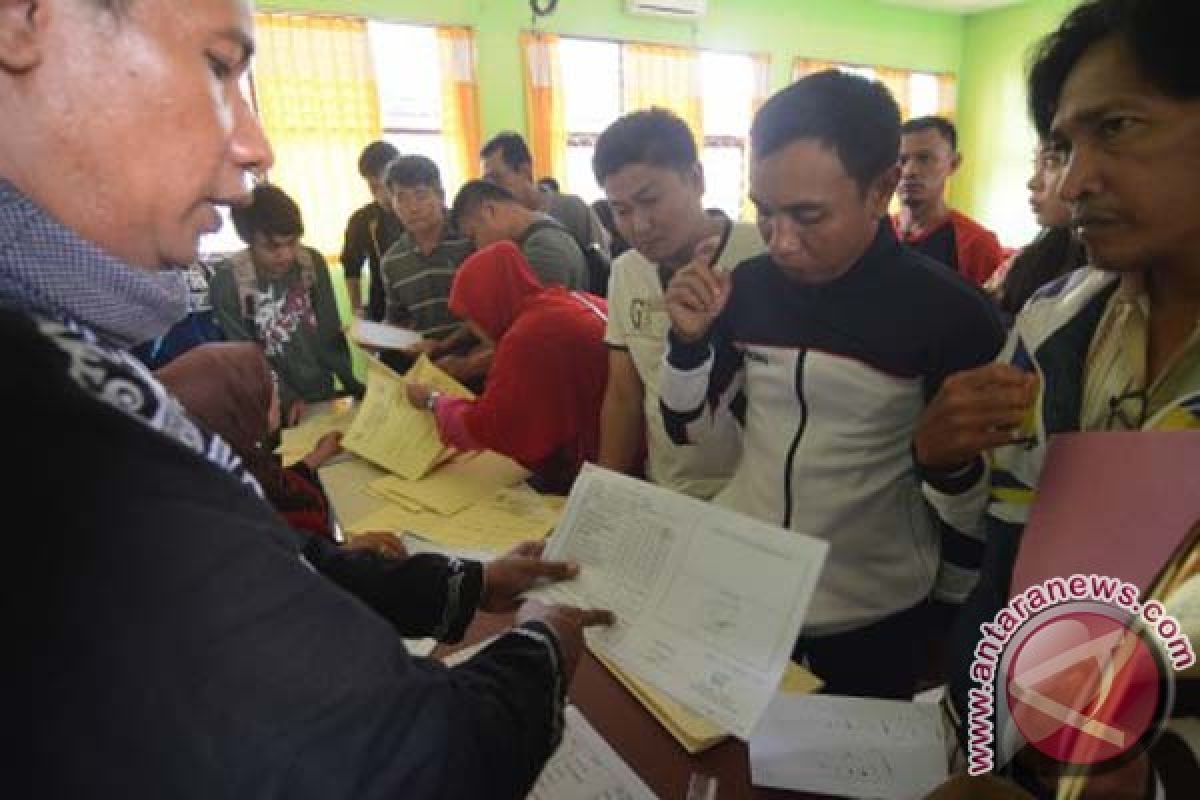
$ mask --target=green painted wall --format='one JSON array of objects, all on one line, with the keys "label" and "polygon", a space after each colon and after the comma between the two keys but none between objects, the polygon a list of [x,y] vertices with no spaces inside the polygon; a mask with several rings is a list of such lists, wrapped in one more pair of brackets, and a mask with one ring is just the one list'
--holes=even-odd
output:
[{"label": "green painted wall", "polygon": [[959,91],[959,128],[964,162],[951,196],[957,205],[995,229],[1004,243],[1016,247],[1030,240],[1038,230],[1028,205],[1026,184],[1036,139],[1026,113],[1025,69],[1033,43],[1056,26],[1078,0],[1037,0],[1017,6],[968,16],[965,21]]},{"label": "green painted wall", "polygon": [[[798,55],[934,71],[957,71],[960,65],[964,19],[960,15],[892,6],[872,0],[709,0],[709,13],[697,23],[627,15],[624,0],[561,0],[556,13],[538,24],[544,30],[570,35],[689,45],[716,50],[768,52],[772,55],[772,86],[779,89],[790,80],[792,60]],[[476,28],[484,137],[503,129],[525,130],[524,103],[517,33],[532,27],[527,0],[259,0],[257,8],[348,13],[386,20],[467,25]]]}]

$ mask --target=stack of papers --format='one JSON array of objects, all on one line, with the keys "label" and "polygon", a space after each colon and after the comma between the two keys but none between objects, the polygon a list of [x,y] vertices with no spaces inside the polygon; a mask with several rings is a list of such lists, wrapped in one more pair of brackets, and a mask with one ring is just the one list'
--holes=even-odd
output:
[{"label": "stack of papers", "polygon": [[655,800],[656,796],[629,766],[598,733],[576,707],[568,706],[565,710],[565,722],[562,743],[547,764],[529,796],[529,800]]},{"label": "stack of papers", "polygon": [[511,459],[490,451],[460,454],[421,479],[411,480],[397,476],[383,477],[371,483],[370,488],[375,494],[401,504],[412,504],[445,515],[456,514],[496,494],[499,490],[519,485],[529,476],[529,472]]},{"label": "stack of papers", "polygon": [[351,338],[360,345],[374,349],[403,350],[409,350],[422,342],[423,338],[420,334],[414,331],[398,327],[360,319],[355,319],[351,327]]},{"label": "stack of papers", "polygon": [[441,442],[433,415],[427,411],[414,408],[407,399],[406,382],[422,383],[451,396],[471,399],[472,393],[422,356],[404,378],[375,360],[368,361],[367,391],[361,407],[343,441],[345,449],[394,473],[415,481],[427,474],[434,465],[444,460],[450,454]]},{"label": "stack of papers", "polygon": [[415,534],[444,547],[474,551],[503,552],[524,541],[543,538],[553,529],[562,512],[554,498],[541,496],[526,486],[499,491],[477,504],[455,514],[445,515],[425,509],[386,502],[375,511],[344,526],[350,535],[374,531],[386,531]]},{"label": "stack of papers", "polygon": [[291,428],[284,428],[281,433],[281,444],[276,450],[285,465],[295,464],[309,454],[326,434],[334,432],[344,433],[351,427],[357,411],[351,398],[344,398],[328,404],[321,404],[322,408],[310,410],[299,424]]},{"label": "stack of papers", "polygon": [[369,484],[387,475],[385,471],[361,459],[353,458],[321,467],[318,471],[318,476],[328,498],[336,520],[343,531],[364,530],[358,527],[359,521],[387,507],[389,503],[369,491]]},{"label": "stack of papers", "polygon": [[[610,670],[613,675],[679,743],[690,754],[694,755],[710,748],[729,737],[728,733],[656,689],[649,684],[624,671],[603,656],[596,654],[597,660]],[[809,694],[818,690],[822,684],[821,680],[804,668],[793,663],[786,668],[779,691],[794,694]]]},{"label": "stack of papers", "polygon": [[579,607],[609,609],[617,616],[614,626],[587,631],[590,649],[725,732],[747,739],[779,686],[828,550],[828,544],[625,476],[588,465],[574,484],[562,521],[546,547],[545,558],[576,561],[583,567],[579,578],[537,590],[534,596]]},{"label": "stack of papers", "polygon": [[932,704],[820,695],[800,696],[780,693],[771,704],[749,743],[752,780],[758,786],[859,798],[921,798],[944,781],[948,774],[940,706]]}]

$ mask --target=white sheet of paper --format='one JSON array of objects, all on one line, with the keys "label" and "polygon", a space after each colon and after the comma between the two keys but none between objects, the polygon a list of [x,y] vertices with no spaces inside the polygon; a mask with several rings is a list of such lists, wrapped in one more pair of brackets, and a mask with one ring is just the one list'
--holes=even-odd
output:
[{"label": "white sheet of paper", "polygon": [[420,334],[414,331],[398,327],[355,318],[351,331],[352,338],[360,344],[368,347],[380,349],[394,349],[405,350],[410,349],[424,340]]},{"label": "white sheet of paper", "polygon": [[403,639],[407,651],[414,657],[426,657],[430,655],[437,646],[437,640],[430,638],[423,638],[419,639]]},{"label": "white sheet of paper", "polygon": [[655,800],[656,796],[640,778],[591,725],[579,710],[569,705],[565,710],[565,725],[562,742],[543,770],[529,796],[529,800]]},{"label": "white sheet of paper", "polygon": [[589,629],[588,644],[635,676],[651,684],[720,727],[746,740],[776,691],[792,651],[828,549],[828,544],[653,485],[589,465],[575,482],[562,521],[546,546],[544,558],[577,561],[582,567],[580,578],[538,590],[535,594],[553,602],[612,610],[618,619],[614,627]]},{"label": "white sheet of paper", "polygon": [[748,744],[753,785],[859,798],[885,798],[892,800],[922,797],[945,780],[948,775],[940,707],[932,704],[821,695],[779,695],[774,699]]}]

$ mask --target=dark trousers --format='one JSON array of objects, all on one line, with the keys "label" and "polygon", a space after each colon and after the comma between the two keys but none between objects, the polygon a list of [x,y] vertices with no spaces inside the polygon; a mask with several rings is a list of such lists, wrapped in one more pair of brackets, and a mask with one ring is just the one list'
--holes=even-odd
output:
[{"label": "dark trousers", "polygon": [[793,660],[804,664],[824,682],[823,692],[829,694],[896,699],[912,699],[926,653],[927,638],[924,634],[928,612],[928,603],[923,601],[917,605],[859,629],[826,636],[800,637],[793,652]]}]

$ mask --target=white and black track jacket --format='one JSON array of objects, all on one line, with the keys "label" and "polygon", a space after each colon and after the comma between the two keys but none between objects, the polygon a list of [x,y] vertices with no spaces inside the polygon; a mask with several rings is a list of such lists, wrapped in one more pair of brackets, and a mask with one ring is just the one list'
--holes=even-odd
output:
[{"label": "white and black track jacket", "polygon": [[831,550],[804,628],[805,635],[823,635],[856,629],[922,602],[937,582],[940,598],[961,602],[975,582],[982,549],[981,515],[987,497],[978,478],[982,463],[959,476],[920,475],[912,454],[912,441],[923,409],[948,375],[991,362],[1004,342],[1003,324],[988,299],[952,272],[899,244],[885,220],[867,252],[846,274],[825,285],[802,285],[786,277],[767,254],[744,263],[733,273],[731,300],[704,341],[686,345],[671,335],[661,385],[663,419],[674,441],[683,445],[703,438],[715,414],[741,391],[746,401],[742,459],[729,485],[715,500],[724,506],[829,541]]}]

